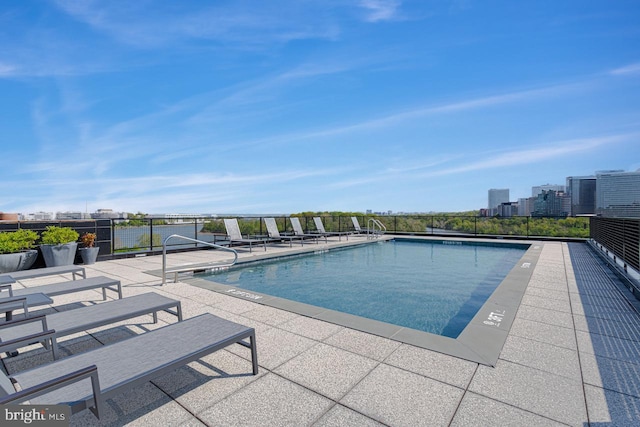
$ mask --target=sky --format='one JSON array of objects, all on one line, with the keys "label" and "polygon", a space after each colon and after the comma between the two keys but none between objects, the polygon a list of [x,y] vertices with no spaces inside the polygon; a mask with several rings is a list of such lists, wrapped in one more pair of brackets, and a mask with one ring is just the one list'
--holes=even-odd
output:
[{"label": "sky", "polygon": [[487,207],[489,188],[509,188],[511,201],[531,196],[531,186],[565,183],[567,176],[591,175],[598,170],[638,170],[640,159],[640,2],[635,1],[379,0],[82,1],[3,0],[0,9],[0,211],[16,213],[112,210],[136,213],[241,213],[252,214],[324,211],[462,212]]}]

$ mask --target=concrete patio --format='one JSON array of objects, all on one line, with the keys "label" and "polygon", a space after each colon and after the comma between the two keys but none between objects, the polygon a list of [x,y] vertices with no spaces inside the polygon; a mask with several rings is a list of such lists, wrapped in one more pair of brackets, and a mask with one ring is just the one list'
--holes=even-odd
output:
[{"label": "concrete patio", "polygon": [[[616,283],[617,279],[592,258],[584,244],[541,241],[542,252],[495,368],[483,365],[193,286],[185,282],[161,284],[160,278],[147,272],[161,269],[162,257],[150,256],[104,261],[86,267],[88,277],[104,275],[122,280],[124,297],[150,291],[181,300],[185,319],[206,312],[256,328],[260,374],[252,376],[249,350],[239,346],[229,347],[110,401],[101,420],[97,420],[89,410],[72,416],[71,425],[208,426],[419,426],[615,426],[640,425],[640,316]],[[156,325],[149,316],[71,336],[60,342],[61,354],[65,356],[95,348],[176,321],[168,314]],[[51,362],[51,354],[38,345],[22,349],[18,357],[2,359],[5,369],[10,373]],[[97,290],[54,298],[54,306],[42,311],[63,310],[101,302],[102,294]],[[169,265],[204,262],[224,255],[209,251],[169,254]],[[64,277],[25,280],[20,283],[26,287],[68,279]],[[268,245],[268,254],[283,253],[291,250],[288,245]],[[240,250],[240,258],[264,256],[262,249],[251,252]]]}]

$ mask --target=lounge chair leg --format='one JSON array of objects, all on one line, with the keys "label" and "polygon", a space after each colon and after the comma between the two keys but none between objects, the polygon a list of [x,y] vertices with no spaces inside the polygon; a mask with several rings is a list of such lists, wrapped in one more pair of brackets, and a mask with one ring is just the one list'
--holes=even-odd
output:
[{"label": "lounge chair leg", "polygon": [[51,339],[51,343],[53,359],[56,360],[58,359],[58,349],[57,340],[52,335]]},{"label": "lounge chair leg", "polygon": [[256,341],[255,334],[254,334],[249,337],[250,341],[251,354],[252,360],[253,371],[253,375],[257,375],[258,373],[258,365],[257,354]]}]

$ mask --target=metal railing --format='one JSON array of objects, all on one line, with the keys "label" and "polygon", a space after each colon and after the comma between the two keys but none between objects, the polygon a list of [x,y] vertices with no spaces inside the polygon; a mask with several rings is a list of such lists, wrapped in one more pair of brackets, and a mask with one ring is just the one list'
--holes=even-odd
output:
[{"label": "metal railing", "polygon": [[216,263],[204,264],[187,264],[177,267],[172,268],[170,272],[174,273],[174,283],[177,282],[178,274],[182,272],[200,270],[210,270],[230,267],[236,263],[238,258],[238,254],[236,250],[223,246],[175,234],[170,236],[169,236],[163,241],[162,262],[162,285],[166,285],[166,275],[167,271],[166,264],[166,250],[168,241],[172,239],[179,239],[201,244],[234,253],[234,260],[230,263],[224,263],[220,264]]},{"label": "metal railing", "polygon": [[386,226],[381,222],[375,218],[369,218],[367,225],[367,238],[378,238],[382,234],[386,232],[387,230]]},{"label": "metal railing", "polygon": [[596,242],[604,247],[606,252],[612,252],[614,261],[619,258],[622,262],[624,270],[629,266],[637,271],[640,271],[640,219],[636,218],[619,218],[591,217],[590,222],[591,238]]}]

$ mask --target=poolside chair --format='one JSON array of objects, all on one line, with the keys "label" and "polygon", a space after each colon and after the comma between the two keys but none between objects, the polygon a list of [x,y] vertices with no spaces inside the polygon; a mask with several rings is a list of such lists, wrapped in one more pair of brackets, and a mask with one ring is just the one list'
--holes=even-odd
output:
[{"label": "poolside chair", "polygon": [[326,237],[331,236],[338,236],[339,240],[340,240],[343,235],[345,236],[347,240],[350,233],[351,232],[327,232],[324,227],[322,220],[320,217],[314,217],[313,219],[318,233]]},{"label": "poolside chair", "polygon": [[94,305],[50,314],[30,317],[0,323],[0,352],[9,352],[31,344],[39,342],[47,348],[51,345],[53,357],[57,359],[57,339],[64,336],[130,319],[147,314],[153,314],[153,322],[157,323],[157,313],[162,310],[177,316],[178,321],[182,321],[181,302],[152,292],[138,295]]},{"label": "poolside chair", "polygon": [[73,265],[67,265],[63,266],[59,266],[40,268],[31,269],[0,274],[0,283],[8,283],[26,279],[43,277],[53,275],[72,274],[73,280],[76,280],[76,275],[86,279],[86,273],[84,267]]},{"label": "poolside chair", "polygon": [[8,290],[10,296],[23,296],[32,293],[44,293],[49,296],[55,296],[95,289],[101,289],[103,294],[103,300],[106,300],[106,290],[110,290],[117,293],[119,298],[122,298],[122,290],[121,281],[104,276],[97,276],[91,278],[69,281],[15,289],[9,284],[0,285],[0,291],[4,290]]},{"label": "poolside chair", "polygon": [[354,229],[354,233],[356,234],[360,234],[368,232],[367,231],[362,229],[360,225],[357,217],[353,216],[352,215],[351,219]]},{"label": "poolside chair", "polygon": [[[31,404],[64,404],[70,406],[72,414],[89,408],[99,419],[107,399],[153,380],[216,351],[235,343],[251,348],[253,375],[258,374],[258,368],[255,333],[253,329],[207,313],[190,319],[179,322],[83,353],[64,358],[33,369],[7,376],[0,370],[0,404],[27,402]],[[250,343],[244,342],[247,337]]]},{"label": "poolside chair", "polygon": [[300,222],[298,217],[289,217],[290,221],[294,230],[295,235],[300,237],[314,239],[317,245],[319,237],[324,237],[326,244],[327,242],[327,236],[322,236],[316,233],[311,234],[309,233],[304,233]]},{"label": "poolside chair", "polygon": [[278,230],[277,224],[274,218],[263,218],[266,225],[268,234],[271,239],[275,241],[288,241],[291,247],[294,240],[299,240],[302,246],[303,244],[304,236],[290,235],[281,235]]},{"label": "poolside chair", "polygon": [[[103,300],[107,299],[106,291],[110,290],[118,293],[118,298],[122,299],[122,289],[120,281],[103,276],[98,276],[92,278],[76,280],[17,289],[13,289],[12,283],[8,283],[0,284],[0,301],[5,301],[9,299],[18,299],[33,300],[27,305],[40,305],[53,303],[50,297],[97,289],[102,289]],[[12,320],[14,308],[8,307],[4,310],[5,314],[5,320],[9,321]],[[9,296],[5,297],[1,294],[8,294]],[[39,298],[46,297],[46,299]]]},{"label": "poolside chair", "polygon": [[224,219],[224,222],[227,233],[227,238],[229,239],[230,245],[234,243],[248,244],[250,252],[252,251],[252,246],[255,244],[262,244],[266,252],[266,247],[267,239],[244,238],[241,233],[237,219],[233,218],[234,219]]}]

